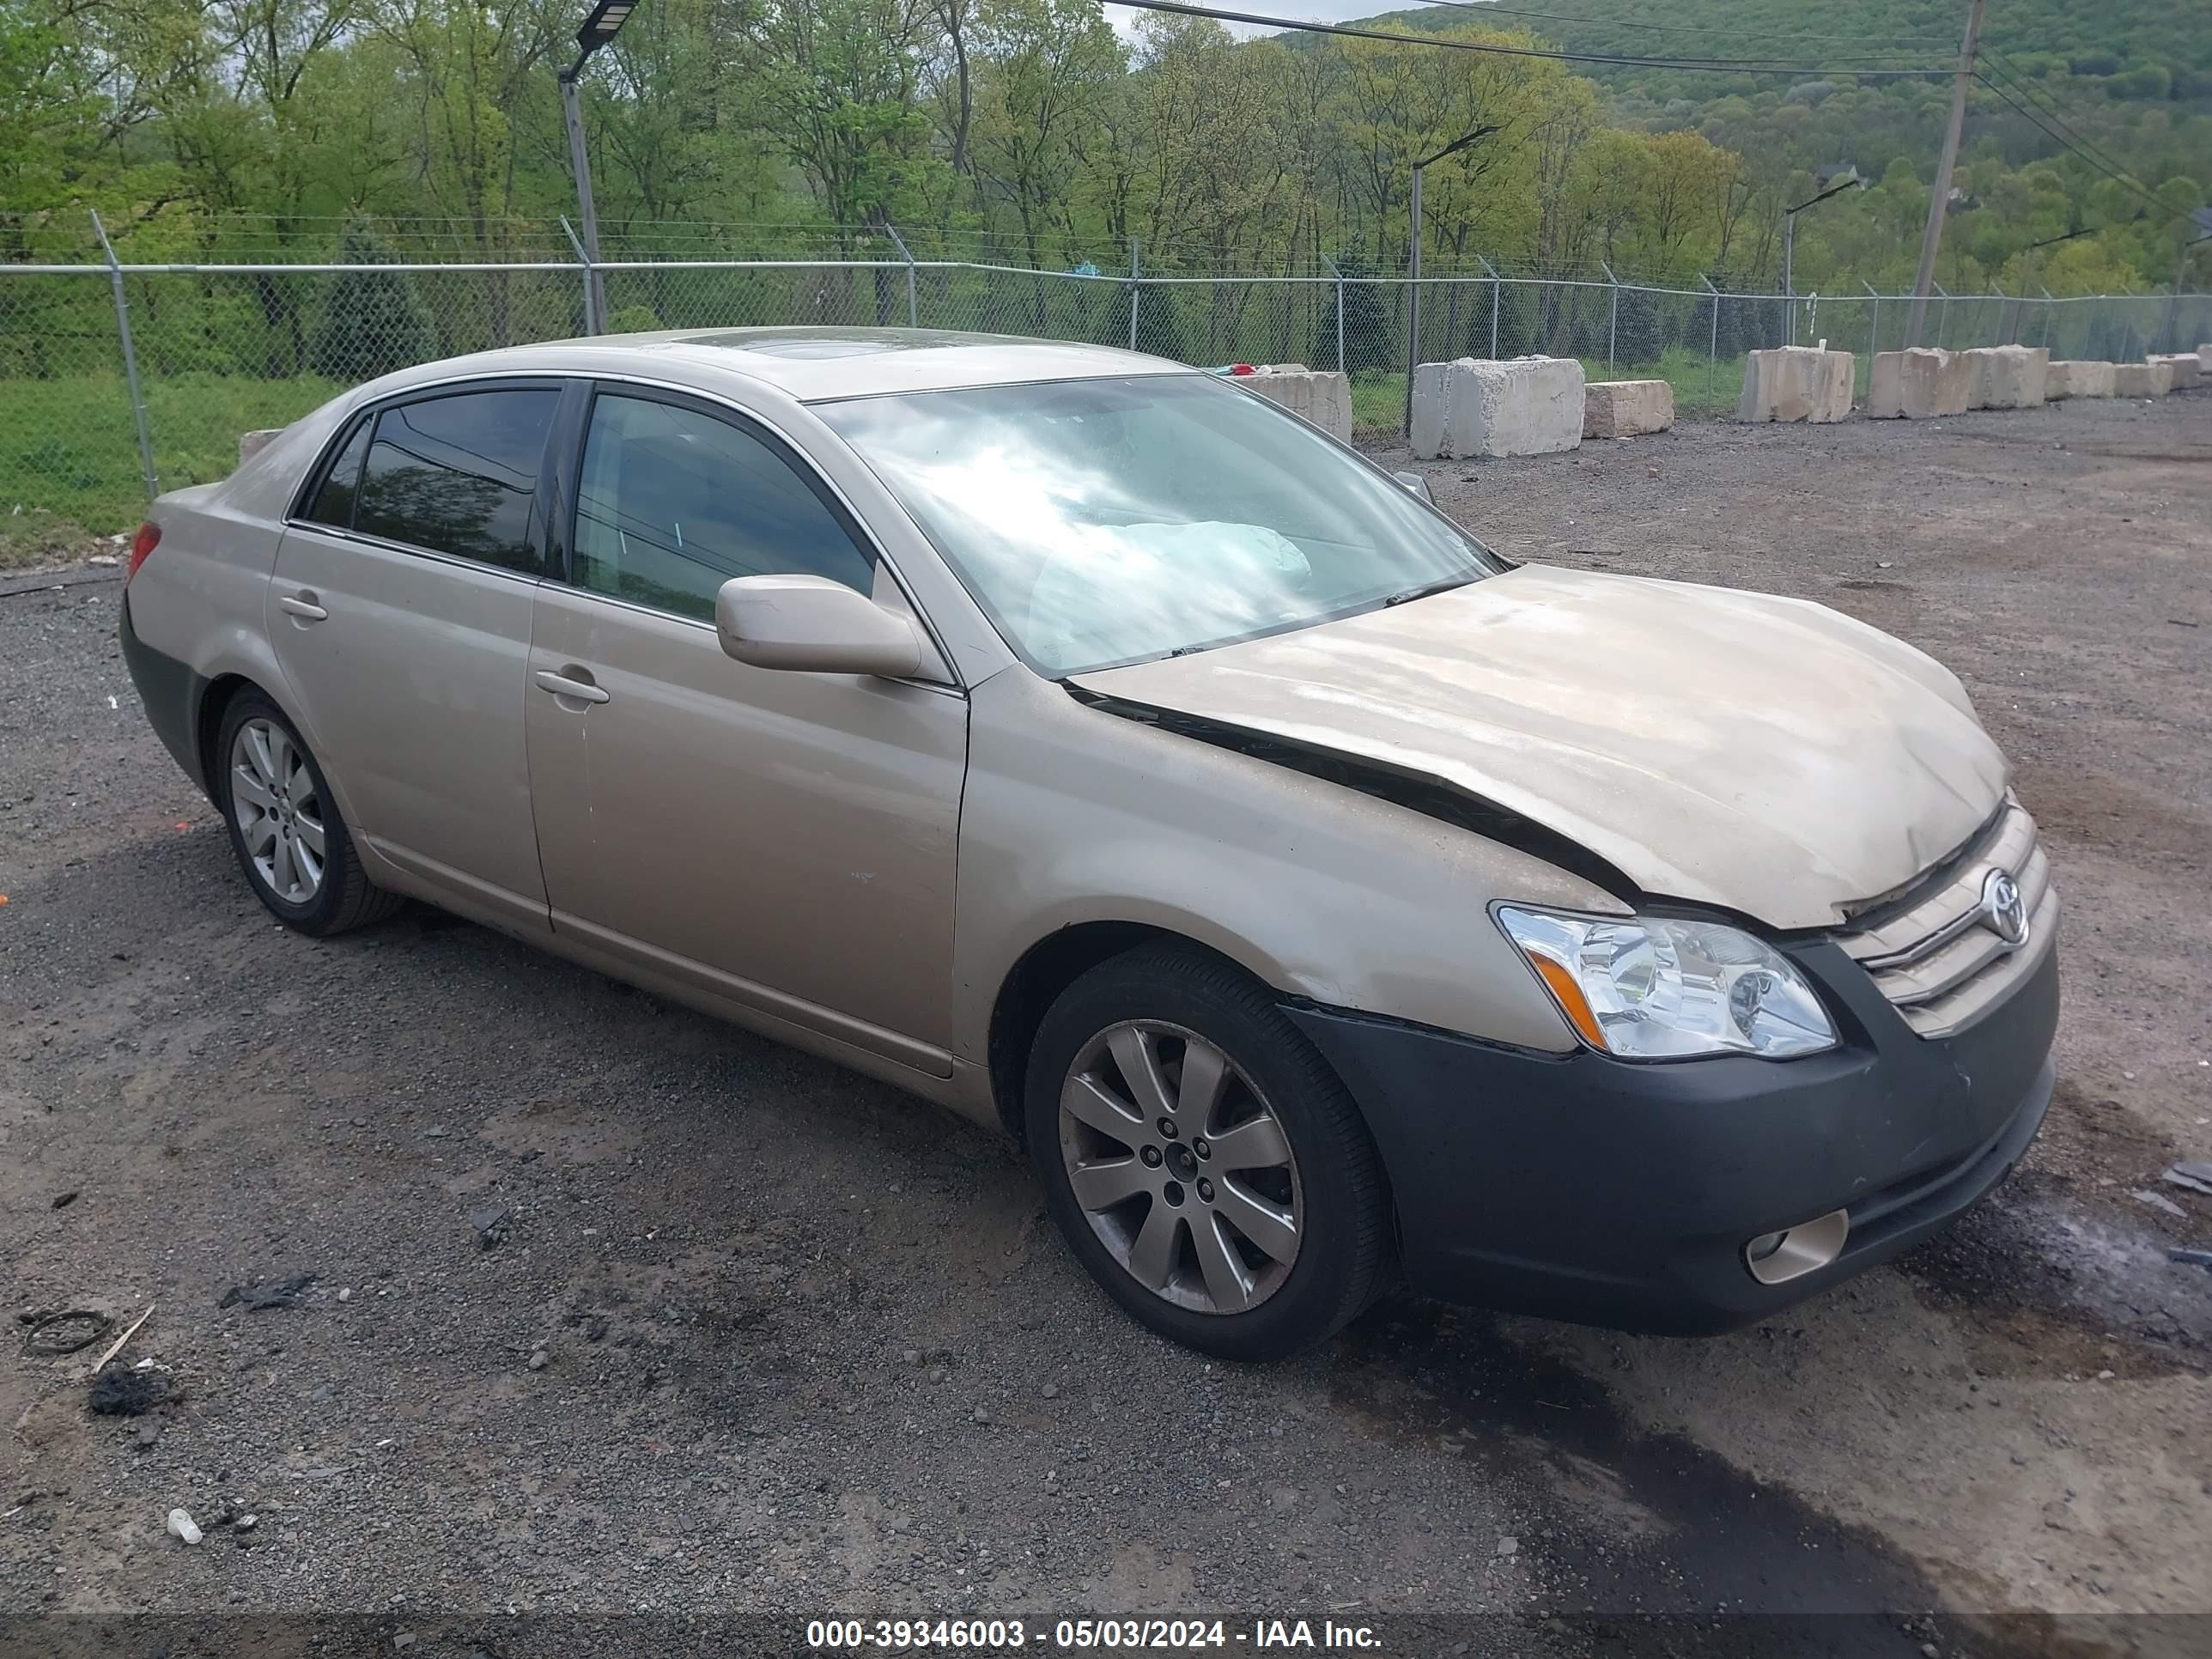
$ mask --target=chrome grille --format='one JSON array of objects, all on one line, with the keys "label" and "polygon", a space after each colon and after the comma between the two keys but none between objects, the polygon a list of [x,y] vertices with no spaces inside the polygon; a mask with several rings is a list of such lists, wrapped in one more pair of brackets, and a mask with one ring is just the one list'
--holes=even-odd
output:
[{"label": "chrome grille", "polygon": [[[1867,969],[1877,986],[1919,1036],[1936,1038],[1960,1030],[1996,1003],[2039,965],[2051,946],[2057,924],[2057,896],[2033,820],[2017,801],[2008,797],[2003,813],[1975,854],[1960,862],[1949,875],[1880,923],[1840,938],[1842,947]],[[2028,938],[2018,947],[2009,946],[1982,919],[1983,885],[1996,869],[2008,872],[2018,885],[2029,921]]]}]

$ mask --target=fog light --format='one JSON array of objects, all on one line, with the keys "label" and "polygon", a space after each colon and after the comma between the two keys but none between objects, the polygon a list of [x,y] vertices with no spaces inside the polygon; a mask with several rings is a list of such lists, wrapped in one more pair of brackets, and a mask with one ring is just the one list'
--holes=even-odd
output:
[{"label": "fog light", "polygon": [[1780,1285],[1831,1264],[1839,1255],[1849,1236],[1848,1211],[1838,1209],[1814,1219],[1784,1231],[1759,1235],[1748,1241],[1743,1249],[1747,1269],[1760,1284]]}]

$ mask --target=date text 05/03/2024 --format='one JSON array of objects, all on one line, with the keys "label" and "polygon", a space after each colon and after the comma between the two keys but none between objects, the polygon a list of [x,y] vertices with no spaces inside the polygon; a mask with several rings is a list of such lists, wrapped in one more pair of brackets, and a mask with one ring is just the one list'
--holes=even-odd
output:
[{"label": "date text 05/03/2024", "polygon": [[1382,1638],[1372,1627],[1329,1620],[1262,1619],[1239,1627],[1222,1620],[1083,1618],[1057,1620],[1048,1627],[1018,1619],[866,1620],[854,1619],[812,1620],[806,1628],[807,1644],[813,1649],[891,1650],[953,1649],[987,1653],[1036,1647],[1064,1650],[1171,1651],[1212,1649],[1380,1650]]}]

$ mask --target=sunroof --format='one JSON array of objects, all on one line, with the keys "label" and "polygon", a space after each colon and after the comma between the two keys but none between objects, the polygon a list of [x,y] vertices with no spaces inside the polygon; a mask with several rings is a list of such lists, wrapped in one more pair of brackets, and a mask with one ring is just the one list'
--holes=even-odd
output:
[{"label": "sunroof", "polygon": [[791,359],[826,359],[878,354],[894,348],[882,343],[841,339],[817,339],[759,342],[745,341],[717,342],[763,355]]},{"label": "sunroof", "polygon": [[834,359],[912,349],[967,343],[960,336],[937,331],[857,330],[842,334],[812,330],[771,331],[749,330],[721,331],[690,337],[685,343],[796,360]]}]

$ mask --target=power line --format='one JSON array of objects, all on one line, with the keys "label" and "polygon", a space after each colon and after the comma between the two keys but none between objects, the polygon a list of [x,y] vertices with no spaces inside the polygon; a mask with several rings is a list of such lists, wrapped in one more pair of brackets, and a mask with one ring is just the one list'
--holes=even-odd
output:
[{"label": "power line", "polygon": [[[1297,21],[1175,0],[1106,0],[1107,3],[1166,14],[1244,24],[1262,28],[1376,40],[1392,45],[1411,44],[1486,55],[1569,63],[1728,73],[1889,75],[1925,78],[1956,74],[1954,64],[1936,68],[1911,65],[1816,65],[1776,64],[1765,60],[1664,58],[1514,46],[1417,33],[1396,33],[1350,25]],[[2044,112],[2015,99],[1998,79],[1977,68],[1971,77],[2054,141],[2106,177],[2136,195],[2167,218],[2183,216],[2112,163],[2045,123]],[[1481,12],[1505,9],[1460,0],[1432,0],[1437,3]]]},{"label": "power line", "polygon": [[1723,73],[1814,75],[1826,73],[1921,76],[1948,76],[1957,72],[1954,64],[1938,68],[1915,65],[1811,65],[1775,63],[1765,59],[1670,58],[1508,46],[1419,33],[1395,33],[1355,26],[1297,21],[1171,0],[1104,0],[1108,3],[1164,13],[1244,24],[1266,29],[1318,33],[1527,59]]},{"label": "power line", "polygon": [[1986,53],[1984,58],[2011,88],[2039,107],[2066,137],[2072,137],[2083,151],[2122,173],[2133,172],[2103,148],[2069,125],[2050,94],[2040,92],[2016,65],[1996,53]]},{"label": "power line", "polygon": [[1973,78],[2065,150],[2088,164],[2095,171],[2137,196],[2167,219],[2183,217],[2191,210],[2173,208],[2129,175],[2105,163],[2047,125],[2034,108],[2014,99],[2003,85],[1977,70]]}]

